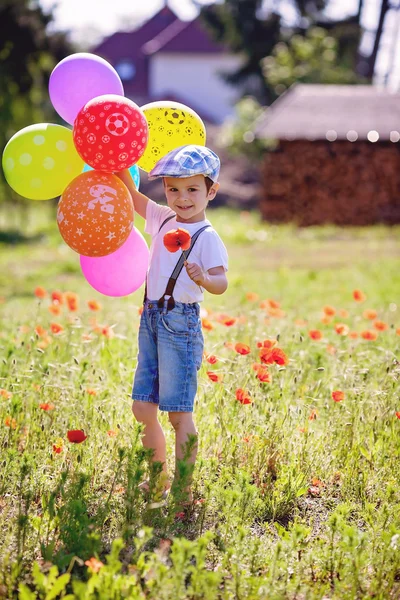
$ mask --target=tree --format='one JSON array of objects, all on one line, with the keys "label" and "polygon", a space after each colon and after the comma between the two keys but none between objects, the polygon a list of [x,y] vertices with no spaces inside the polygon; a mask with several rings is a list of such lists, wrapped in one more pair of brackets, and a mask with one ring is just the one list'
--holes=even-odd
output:
[{"label": "tree", "polygon": [[[235,53],[240,53],[245,57],[242,66],[236,71],[225,76],[226,80],[235,85],[242,85],[244,94],[251,94],[264,104],[270,104],[276,96],[264,78],[261,65],[262,59],[271,54],[272,50],[280,40],[282,31],[282,17],[277,9],[266,13],[263,8],[263,0],[223,0],[225,2],[202,7],[194,0],[195,5],[200,8],[200,16],[204,23],[216,40],[225,44]],[[328,0],[293,0],[300,19],[314,20],[319,11],[325,7]]]},{"label": "tree", "polygon": [[269,85],[273,88],[277,95],[281,94],[295,82],[307,83],[346,84],[367,83],[367,80],[357,75],[354,70],[341,64],[338,55],[338,42],[334,37],[328,36],[325,30],[319,27],[313,27],[303,36],[297,34],[277,44],[273,50],[272,54],[261,61],[263,73]]},{"label": "tree", "polygon": [[[52,19],[51,15],[44,14],[37,1],[21,0],[3,0],[0,5],[0,118],[2,125],[0,132],[0,145],[2,149],[13,134],[27,125],[48,120],[58,120],[48,97],[48,80],[53,67],[64,57],[73,51],[64,34],[57,33],[49,34],[47,28]],[[4,194],[4,178],[0,183],[0,198],[4,196],[11,197],[11,190],[7,187],[7,194]]]}]

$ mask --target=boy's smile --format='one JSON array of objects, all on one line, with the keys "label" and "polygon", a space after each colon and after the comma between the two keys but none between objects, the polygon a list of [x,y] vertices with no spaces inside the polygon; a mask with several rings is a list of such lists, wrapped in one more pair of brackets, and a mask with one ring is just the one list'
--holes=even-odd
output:
[{"label": "boy's smile", "polygon": [[176,220],[179,222],[193,223],[201,221],[205,219],[205,210],[209,201],[214,198],[217,192],[219,184],[214,182],[208,193],[204,175],[195,175],[193,176],[184,178],[164,177],[164,185],[165,193],[168,205],[176,214]]}]

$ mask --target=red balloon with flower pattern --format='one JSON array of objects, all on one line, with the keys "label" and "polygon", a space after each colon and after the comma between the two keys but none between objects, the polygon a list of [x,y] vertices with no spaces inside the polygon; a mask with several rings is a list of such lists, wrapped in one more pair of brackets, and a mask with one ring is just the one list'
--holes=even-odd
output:
[{"label": "red balloon with flower pattern", "polygon": [[94,169],[111,173],[120,171],[130,167],[137,162],[145,151],[148,141],[148,126],[146,118],[139,106],[129,99],[122,96],[109,94],[93,98],[80,110],[74,122],[73,135],[74,143],[77,151],[83,160]]}]

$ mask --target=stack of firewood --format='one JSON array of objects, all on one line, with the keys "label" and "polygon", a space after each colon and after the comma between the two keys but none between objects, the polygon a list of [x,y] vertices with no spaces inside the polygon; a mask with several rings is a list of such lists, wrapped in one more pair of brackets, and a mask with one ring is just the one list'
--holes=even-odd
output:
[{"label": "stack of firewood", "polygon": [[267,153],[263,166],[260,208],[263,219],[273,222],[296,222],[300,227],[328,223],[342,225],[367,225],[377,223],[400,224],[400,144],[387,142],[310,141],[281,141],[275,152]]}]

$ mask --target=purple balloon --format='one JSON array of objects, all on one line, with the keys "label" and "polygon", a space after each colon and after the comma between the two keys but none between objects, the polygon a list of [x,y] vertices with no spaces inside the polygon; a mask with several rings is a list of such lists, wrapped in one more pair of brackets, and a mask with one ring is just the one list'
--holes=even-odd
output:
[{"label": "purple balloon", "polygon": [[49,95],[54,108],[65,121],[72,125],[80,109],[89,101],[98,96],[106,94],[113,94],[124,96],[124,89],[120,78],[116,70],[104,59],[94,54],[88,53],[75,53],[61,60],[52,71],[49,83]]},{"label": "purple balloon", "polygon": [[134,292],[144,283],[149,261],[149,250],[146,241],[140,232],[134,227],[123,245],[116,251],[108,255],[101,257],[91,257],[80,255],[80,262],[83,274],[90,285],[96,290],[104,295],[114,297],[126,296]]}]

